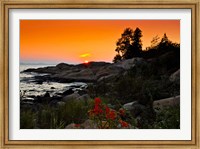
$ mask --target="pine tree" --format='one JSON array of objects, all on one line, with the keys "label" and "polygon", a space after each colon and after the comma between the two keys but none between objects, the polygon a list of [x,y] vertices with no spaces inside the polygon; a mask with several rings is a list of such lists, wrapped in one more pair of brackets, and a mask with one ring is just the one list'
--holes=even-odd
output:
[{"label": "pine tree", "polygon": [[117,48],[115,50],[118,54],[119,55],[123,58],[124,58],[124,56],[127,51],[130,47],[132,43],[133,34],[133,30],[130,28],[126,28],[123,33],[122,32],[121,38],[118,39],[117,44],[116,42]]}]

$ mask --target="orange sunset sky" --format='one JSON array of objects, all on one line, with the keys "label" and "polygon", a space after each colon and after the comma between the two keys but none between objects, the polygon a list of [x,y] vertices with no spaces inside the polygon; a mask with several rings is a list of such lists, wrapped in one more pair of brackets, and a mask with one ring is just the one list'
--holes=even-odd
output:
[{"label": "orange sunset sky", "polygon": [[116,42],[121,36],[125,28],[129,27],[135,30],[136,27],[139,27],[142,31],[143,37],[141,38],[143,45],[143,50],[148,46],[150,46],[152,38],[156,36],[162,37],[165,32],[171,41],[179,43],[180,41],[180,20],[20,20],[20,62],[34,62],[39,63],[43,62],[56,63],[62,62],[75,64],[76,63],[82,63],[87,60],[88,61],[104,61],[111,62],[116,54],[115,50],[116,46]]}]

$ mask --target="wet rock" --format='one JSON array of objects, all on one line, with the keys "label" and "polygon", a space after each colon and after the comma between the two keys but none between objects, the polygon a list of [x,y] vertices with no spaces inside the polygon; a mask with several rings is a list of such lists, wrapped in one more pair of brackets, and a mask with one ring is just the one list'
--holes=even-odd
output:
[{"label": "wet rock", "polygon": [[34,98],[30,97],[26,97],[21,100],[24,102],[29,102],[34,100]]},{"label": "wet rock", "polygon": [[88,93],[87,92],[86,90],[79,89],[81,90],[78,90],[78,94],[81,96]]},{"label": "wet rock", "polygon": [[73,88],[71,88],[67,90],[62,93],[62,95],[67,96],[65,95],[69,95],[73,93],[74,93]]},{"label": "wet rock", "polygon": [[77,93],[73,93],[73,94],[68,95],[62,98],[62,101],[67,102],[71,100],[78,100],[76,99],[80,97],[81,96]]},{"label": "wet rock", "polygon": [[43,81],[37,81],[34,83],[39,84],[41,84],[39,85],[43,84]]},{"label": "wet rock", "polygon": [[35,97],[35,95],[28,95],[28,97],[34,99]]},{"label": "wet rock", "polygon": [[49,92],[46,92],[43,97],[50,97],[50,96]]}]

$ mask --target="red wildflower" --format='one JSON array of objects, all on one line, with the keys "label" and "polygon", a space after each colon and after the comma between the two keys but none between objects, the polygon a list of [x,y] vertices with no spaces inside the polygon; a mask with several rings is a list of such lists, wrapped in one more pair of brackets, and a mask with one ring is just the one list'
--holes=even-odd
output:
[{"label": "red wildflower", "polygon": [[120,123],[123,128],[127,128],[129,126],[127,122],[120,120],[119,121]]},{"label": "red wildflower", "polygon": [[[110,111],[108,112],[110,113],[106,113],[106,118],[109,119],[114,120],[117,116],[114,110],[112,110]],[[109,108],[109,110],[110,110],[110,109]]]},{"label": "red wildflower", "polygon": [[110,109],[107,105],[106,107],[106,114],[109,114],[110,113]]},{"label": "red wildflower", "polygon": [[125,116],[125,110],[121,108],[120,110],[119,108],[119,113],[121,116]]},{"label": "red wildflower", "polygon": [[95,98],[95,105],[100,105],[101,103],[101,99],[99,98]]},{"label": "red wildflower", "polygon": [[103,111],[100,106],[101,105],[95,104],[94,110],[93,110],[95,114],[99,114],[103,113]]}]

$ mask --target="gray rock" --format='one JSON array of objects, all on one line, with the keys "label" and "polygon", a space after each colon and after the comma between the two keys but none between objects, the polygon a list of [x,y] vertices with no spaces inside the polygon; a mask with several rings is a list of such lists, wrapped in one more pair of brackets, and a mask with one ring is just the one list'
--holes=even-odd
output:
[{"label": "gray rock", "polygon": [[172,97],[159,100],[154,101],[153,104],[153,108],[157,111],[160,109],[170,106],[173,106],[180,105],[180,95],[178,96]]},{"label": "gray rock", "polygon": [[109,75],[108,75],[101,77],[96,81],[99,82],[110,80],[116,76],[116,75],[111,74]]},{"label": "gray rock", "polygon": [[76,124],[72,123],[68,125],[64,128],[67,129],[76,129],[75,125]]},{"label": "gray rock", "polygon": [[178,70],[172,74],[171,75],[169,78],[170,81],[173,82],[180,79],[180,69]]},{"label": "gray rock", "polygon": [[77,93],[73,93],[73,94],[68,95],[62,98],[62,101],[67,102],[70,100],[78,100],[76,99],[80,97],[81,96]]},{"label": "gray rock", "polygon": [[64,106],[65,104],[66,103],[62,101],[58,101],[60,102],[57,102],[57,106]]},{"label": "gray rock", "polygon": [[29,69],[24,71],[24,72],[28,72],[47,73],[51,75],[47,76],[49,77],[45,76],[46,77],[40,76],[41,77],[36,79],[39,81],[48,81],[67,82],[93,82],[98,80],[101,81],[104,79],[108,80],[112,78],[120,75],[130,68],[134,67],[137,63],[143,62],[145,61],[141,58],[134,58],[132,59],[124,60],[117,63],[94,62],[90,62],[90,64],[86,66],[82,64],[76,65],[70,65],[62,63],[54,67],[47,67],[35,69]]},{"label": "gray rock", "polygon": [[76,99],[81,100],[87,101],[88,99],[92,99],[91,98],[88,94],[85,94],[81,96]]},{"label": "gray rock", "polygon": [[139,116],[147,110],[147,107],[143,105],[138,103],[138,101],[133,101],[135,102],[131,102],[123,105],[123,108],[129,111],[130,111],[131,115],[136,118],[137,117]]},{"label": "gray rock", "polygon": [[87,120],[83,123],[81,125],[82,128],[87,129],[97,129],[97,125],[96,124],[95,125],[93,121],[88,119],[89,120]]},{"label": "gray rock", "polygon": [[136,101],[132,101],[134,102],[127,103],[123,105],[123,108],[130,111],[131,110],[133,109],[133,105],[138,102]]},{"label": "gray rock", "polygon": [[127,70],[133,67],[138,63],[140,63],[144,61],[144,59],[142,58],[131,58],[133,59],[129,59],[121,61],[115,64],[115,66],[122,68],[126,70]]},{"label": "gray rock", "polygon": [[87,94],[89,92],[86,90],[80,89],[79,91],[78,89],[78,94],[82,96],[83,95]]},{"label": "gray rock", "polygon": [[72,123],[66,126],[65,129],[80,129],[78,128],[85,129],[97,129],[97,125],[96,124],[95,125],[93,121],[88,119],[89,120],[87,120],[83,123],[79,125],[81,126],[77,127],[75,123]]}]

